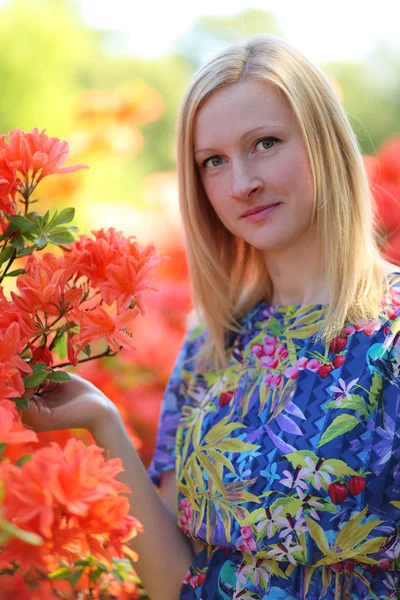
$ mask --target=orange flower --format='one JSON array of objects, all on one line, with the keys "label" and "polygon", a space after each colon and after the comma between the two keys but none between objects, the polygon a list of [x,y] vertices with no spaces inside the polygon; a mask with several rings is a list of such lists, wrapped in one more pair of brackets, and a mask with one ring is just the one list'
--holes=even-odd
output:
[{"label": "orange flower", "polygon": [[17,128],[11,131],[5,136],[0,136],[0,146],[9,162],[15,169],[21,173],[24,179],[37,183],[46,176],[53,174],[69,173],[82,168],[87,168],[87,165],[76,165],[64,168],[60,168],[67,158],[69,151],[69,147],[68,143],[57,138],[47,136],[44,129],[41,133],[35,127],[30,133],[26,133]]},{"label": "orange flower", "polygon": [[141,530],[141,525],[129,515],[129,503],[127,497],[118,495],[131,490],[115,478],[123,467],[120,459],[105,460],[102,449],[93,445],[86,448],[82,442],[72,438],[67,443],[63,451],[56,443],[39,450],[21,467],[17,467],[6,461],[0,462],[0,475],[4,488],[4,497],[2,505],[2,517],[24,530],[36,533],[42,537],[43,542],[40,546],[30,547],[18,538],[12,539],[0,553],[0,568],[8,566],[15,560],[24,573],[36,567],[48,572],[56,569],[61,560],[66,560],[68,564],[89,554],[110,565],[112,557],[118,553],[121,557],[132,551],[123,545]]},{"label": "orange flower", "polygon": [[121,311],[116,317],[108,313],[101,307],[98,306],[94,310],[85,312],[81,311],[75,311],[74,316],[75,321],[80,323],[80,332],[72,338],[72,343],[78,346],[76,352],[79,353],[86,345],[95,340],[105,338],[111,348],[117,351],[122,347],[133,350],[135,349],[132,338],[124,331],[132,322],[138,313],[138,309],[129,309]]},{"label": "orange flower", "polygon": [[32,459],[23,464],[21,468],[12,465],[0,463],[3,468],[0,472],[4,485],[5,493],[2,506],[5,520],[12,520],[20,528],[35,532],[42,537],[51,537],[51,528],[55,519],[55,510],[52,489],[54,485],[57,466],[56,457],[52,453],[52,462],[43,459],[43,450],[39,450],[33,455]]},{"label": "orange flower", "polygon": [[64,507],[68,514],[78,516],[84,516],[88,513],[90,505],[99,500],[103,500],[109,494],[114,495],[119,492],[128,492],[129,488],[122,483],[115,480],[116,475],[123,470],[121,459],[104,460],[102,449],[94,445],[87,447],[77,439],[71,438],[67,443],[63,452],[53,443],[50,448],[44,448],[40,451],[45,455],[57,452],[59,456],[59,468],[57,474],[57,482],[53,487],[52,491],[57,501]]},{"label": "orange flower", "polygon": [[14,444],[18,444],[30,442],[35,442],[39,439],[34,431],[27,429],[22,423],[18,411],[14,402],[9,400],[0,400],[0,443]]},{"label": "orange flower", "polygon": [[20,296],[11,291],[11,296],[14,303],[21,310],[34,315],[37,311],[41,311],[56,315],[60,314],[58,309],[60,294],[60,288],[59,284],[60,280],[63,275],[63,270],[60,269],[50,277],[48,273],[43,269],[37,272],[37,277],[35,278],[27,274],[18,276],[17,284],[20,294]]},{"label": "orange flower", "polygon": [[99,284],[107,279],[107,269],[108,265],[116,264],[119,265],[123,255],[128,253],[129,243],[129,238],[125,238],[121,232],[117,232],[112,228],[106,231],[102,230],[92,232],[95,236],[95,240],[83,235],[74,243],[69,247],[72,259],[77,258],[79,261],[79,266],[78,275],[84,275],[90,280],[92,285],[98,286]]},{"label": "orange flower", "polygon": [[46,364],[50,366],[53,364],[53,356],[51,352],[47,347],[48,346],[38,346],[32,350],[32,359],[31,363],[34,364],[38,362],[41,362]]},{"label": "orange flower", "polygon": [[0,399],[4,398],[19,397],[23,394],[25,388],[21,377],[20,370],[31,375],[33,370],[18,354],[22,349],[20,333],[20,327],[18,323],[13,322],[5,333],[0,333]]},{"label": "orange flower", "polygon": [[31,316],[25,312],[21,312],[21,310],[15,307],[13,303],[8,301],[4,294],[2,287],[0,285],[0,332],[7,332],[12,323],[16,322],[20,325],[21,345],[25,346],[29,338],[37,334],[37,329]]},{"label": "orange flower", "polygon": [[108,305],[111,305],[116,299],[118,311],[126,309],[134,299],[140,311],[143,315],[144,311],[140,298],[140,292],[154,289],[149,286],[148,274],[161,264],[161,259],[154,257],[155,249],[152,245],[142,250],[138,247],[136,254],[138,256],[124,256],[120,265],[109,265],[107,268],[107,278],[105,282],[100,285],[101,294]]},{"label": "orange flower", "polygon": [[16,214],[16,206],[14,197],[18,187],[18,182],[15,168],[11,165],[10,165],[4,152],[0,147],[0,211],[2,211],[11,214]]}]

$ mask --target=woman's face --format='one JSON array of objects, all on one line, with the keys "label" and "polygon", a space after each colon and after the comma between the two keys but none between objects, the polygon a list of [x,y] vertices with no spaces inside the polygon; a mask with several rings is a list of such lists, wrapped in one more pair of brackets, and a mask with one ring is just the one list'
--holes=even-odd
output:
[{"label": "woman's face", "polygon": [[311,226],[314,197],[312,175],[307,153],[297,121],[287,100],[273,85],[259,80],[247,80],[218,89],[206,100],[197,113],[194,126],[194,144],[195,158],[206,194],[218,217],[230,232],[265,253],[279,252],[291,246],[303,243],[312,230]]}]

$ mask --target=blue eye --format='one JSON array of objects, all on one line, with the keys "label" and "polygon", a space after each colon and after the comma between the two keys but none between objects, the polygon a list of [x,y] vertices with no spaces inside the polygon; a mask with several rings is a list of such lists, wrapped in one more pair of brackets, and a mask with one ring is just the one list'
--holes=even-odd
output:
[{"label": "blue eye", "polygon": [[221,157],[217,156],[213,156],[208,158],[202,163],[203,168],[208,166],[208,163],[211,163],[212,167],[216,168],[220,166],[223,164],[223,160]]},{"label": "blue eye", "polygon": [[256,143],[256,147],[262,144],[262,149],[267,150],[271,149],[273,146],[274,145],[270,145],[272,141],[272,143],[279,142],[279,139],[274,137],[268,136],[270,137],[265,137],[261,139]]}]

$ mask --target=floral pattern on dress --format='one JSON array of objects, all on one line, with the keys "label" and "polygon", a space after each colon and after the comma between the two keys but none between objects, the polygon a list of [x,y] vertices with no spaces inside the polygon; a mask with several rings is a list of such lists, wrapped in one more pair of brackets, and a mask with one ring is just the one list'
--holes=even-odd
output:
[{"label": "floral pattern on dress", "polygon": [[242,320],[242,333],[232,335],[229,341],[229,365],[220,372],[197,357],[206,335],[200,326],[194,327],[186,337],[165,394],[155,455],[149,473],[157,486],[162,472],[176,468],[178,524],[186,534],[205,543],[202,551],[197,554],[182,585],[180,599],[306,599],[386,599],[400,597],[400,274],[390,275],[390,291],[383,301],[383,316],[376,322],[347,323],[340,335],[327,345],[315,339],[325,313],[324,305],[272,306],[260,301]]}]

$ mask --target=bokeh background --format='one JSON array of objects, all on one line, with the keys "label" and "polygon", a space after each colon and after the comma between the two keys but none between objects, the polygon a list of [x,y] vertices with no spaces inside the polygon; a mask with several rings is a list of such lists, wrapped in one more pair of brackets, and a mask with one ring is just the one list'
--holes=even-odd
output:
[{"label": "bokeh background", "polygon": [[[16,127],[46,129],[48,134],[68,140],[71,148],[70,164],[85,162],[91,169],[49,179],[41,184],[40,212],[74,206],[80,232],[88,234],[91,230],[111,227],[137,237],[140,243],[154,242],[160,254],[168,256],[155,281],[159,291],[148,300],[146,318],[136,321],[137,352],[124,352],[112,359],[87,363],[78,369],[115,401],[146,466],[152,456],[162,395],[187,325],[191,302],[177,200],[177,186],[174,155],[174,124],[180,100],[193,71],[222,47],[257,33],[273,33],[289,40],[321,67],[334,85],[358,137],[378,205],[383,248],[394,261],[400,263],[400,236],[397,229],[400,213],[400,40],[398,29],[400,5],[397,1],[382,0],[378,5],[355,0],[326,3],[317,0],[289,1],[223,0],[192,3],[124,0],[105,2],[98,0],[0,0],[0,130],[3,134]],[[48,436],[41,434],[42,444],[56,438],[62,445],[72,433],[88,439],[85,432],[61,432]]]}]

